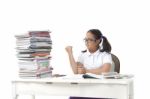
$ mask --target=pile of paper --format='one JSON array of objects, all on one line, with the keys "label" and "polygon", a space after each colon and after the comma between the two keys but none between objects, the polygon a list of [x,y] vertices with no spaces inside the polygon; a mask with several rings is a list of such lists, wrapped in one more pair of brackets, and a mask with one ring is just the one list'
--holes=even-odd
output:
[{"label": "pile of paper", "polygon": [[107,73],[103,73],[99,75],[91,73],[87,73],[82,75],[83,78],[87,78],[98,79],[125,79],[134,77],[134,76],[130,74],[126,75],[124,74],[120,74],[116,72],[109,72]]},{"label": "pile of paper", "polygon": [[52,75],[52,67],[50,65],[50,58],[51,60],[50,54],[52,47],[52,43],[49,31],[29,31],[29,32],[23,35],[16,35],[16,46],[17,54],[19,69],[19,77],[24,78],[34,78],[51,77]]}]

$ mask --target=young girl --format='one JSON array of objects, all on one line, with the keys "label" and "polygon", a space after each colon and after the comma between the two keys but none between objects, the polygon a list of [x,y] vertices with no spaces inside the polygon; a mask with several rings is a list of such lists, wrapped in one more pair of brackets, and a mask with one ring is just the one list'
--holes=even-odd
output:
[{"label": "young girl", "polygon": [[87,50],[83,51],[82,52],[80,56],[78,58],[77,62],[75,61],[72,50],[72,46],[67,46],[66,48],[67,54],[68,52],[69,59],[72,69],[75,75],[76,74],[83,74],[88,73],[101,74],[103,72],[113,72],[114,70],[114,68],[112,68],[112,60],[110,52],[111,52],[111,46],[106,37],[102,35],[101,31],[97,29],[90,29],[86,34],[85,40],[85,44],[87,48]]}]

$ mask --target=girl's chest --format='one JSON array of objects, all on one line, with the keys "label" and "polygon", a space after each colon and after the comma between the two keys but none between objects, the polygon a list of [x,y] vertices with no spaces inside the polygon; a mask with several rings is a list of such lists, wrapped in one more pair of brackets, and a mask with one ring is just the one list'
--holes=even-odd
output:
[{"label": "girl's chest", "polygon": [[93,56],[89,56],[85,58],[84,61],[84,65],[85,67],[94,68],[100,67],[102,64],[102,58],[101,57]]}]

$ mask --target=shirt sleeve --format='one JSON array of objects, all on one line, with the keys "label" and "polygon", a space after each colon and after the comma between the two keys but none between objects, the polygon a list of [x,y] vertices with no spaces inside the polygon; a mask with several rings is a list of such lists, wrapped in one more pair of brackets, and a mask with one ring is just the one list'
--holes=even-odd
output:
[{"label": "shirt sleeve", "polygon": [[78,57],[77,62],[78,62],[83,64],[84,59],[83,54],[82,52]]},{"label": "shirt sleeve", "polygon": [[112,59],[111,54],[107,53],[105,53],[103,57],[103,64],[108,63],[110,63],[112,66]]}]

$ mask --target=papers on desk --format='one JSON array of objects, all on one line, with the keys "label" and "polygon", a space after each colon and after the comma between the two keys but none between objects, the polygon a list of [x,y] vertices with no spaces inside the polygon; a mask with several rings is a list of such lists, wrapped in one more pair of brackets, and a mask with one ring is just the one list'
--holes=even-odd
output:
[{"label": "papers on desk", "polygon": [[86,79],[88,78],[97,79],[119,79],[132,78],[133,76],[134,75],[129,75],[119,74],[116,72],[111,72],[107,73],[103,73],[100,75],[98,75],[90,73],[83,74],[83,76],[82,77]]},{"label": "papers on desk", "polygon": [[83,74],[75,74],[71,75],[67,75],[62,78],[64,79],[83,79]]},{"label": "papers on desk", "polygon": [[16,46],[17,54],[19,69],[19,77],[24,78],[36,78],[51,77],[52,73],[52,67],[50,65],[50,61],[51,57],[50,54],[52,47],[52,41],[50,37],[50,32],[48,31],[29,31],[29,32],[23,35],[16,35]]},{"label": "papers on desk", "polygon": [[111,72],[107,73],[102,73],[101,75],[91,74],[93,73],[80,74],[76,74],[70,75],[62,76],[63,79],[128,79],[133,77],[133,75],[129,75],[119,74],[115,72]]}]

